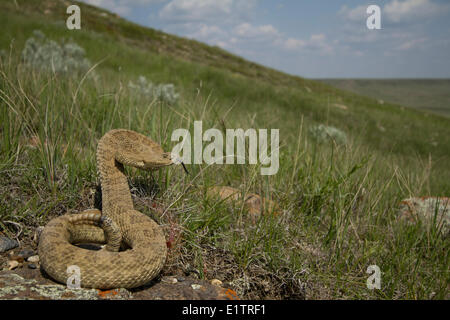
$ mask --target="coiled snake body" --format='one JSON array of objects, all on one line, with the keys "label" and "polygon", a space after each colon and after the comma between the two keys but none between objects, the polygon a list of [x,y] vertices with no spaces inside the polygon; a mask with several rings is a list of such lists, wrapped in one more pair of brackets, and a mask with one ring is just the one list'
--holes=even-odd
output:
[{"label": "coiled snake body", "polygon": [[[100,175],[102,192],[102,211],[95,209],[87,210],[79,214],[61,216],[50,221],[43,230],[39,242],[38,251],[43,269],[53,278],[59,282],[66,283],[68,276],[68,266],[77,266],[80,271],[81,287],[102,289],[121,288],[133,288],[146,284],[159,273],[165,262],[167,250],[164,234],[155,221],[134,209],[128,183],[122,167],[127,165],[146,170],[152,170],[173,164],[169,153],[164,153],[160,146],[145,136],[130,130],[117,129],[108,132],[99,141],[97,151],[97,167]],[[106,243],[105,248],[97,251],[83,249],[73,244],[94,243]],[[129,250],[119,251],[121,244],[128,246]]]}]

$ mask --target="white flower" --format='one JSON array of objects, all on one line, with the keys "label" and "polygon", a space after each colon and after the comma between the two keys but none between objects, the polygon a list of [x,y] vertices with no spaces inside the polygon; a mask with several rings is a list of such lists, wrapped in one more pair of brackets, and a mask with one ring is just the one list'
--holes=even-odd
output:
[{"label": "white flower", "polygon": [[91,64],[88,59],[85,58],[85,50],[76,44],[77,43],[70,42],[59,45],[56,41],[47,39],[44,33],[38,30],[35,30],[32,37],[28,38],[22,53],[22,60],[28,65],[36,69],[49,70],[56,73],[69,74],[77,73],[79,72],[84,73],[90,68]]},{"label": "white flower", "polygon": [[151,99],[157,99],[161,101],[165,102],[169,104],[174,104],[180,96],[175,91],[175,86],[172,84],[163,84],[155,85],[151,82],[148,82],[145,76],[139,76],[136,84],[130,81],[128,86],[132,89],[137,91],[138,93]]},{"label": "white flower", "polygon": [[321,143],[331,140],[332,140],[339,144],[346,144],[347,142],[347,137],[345,133],[337,128],[320,124],[321,125],[310,127],[309,132],[312,138],[318,142]]}]

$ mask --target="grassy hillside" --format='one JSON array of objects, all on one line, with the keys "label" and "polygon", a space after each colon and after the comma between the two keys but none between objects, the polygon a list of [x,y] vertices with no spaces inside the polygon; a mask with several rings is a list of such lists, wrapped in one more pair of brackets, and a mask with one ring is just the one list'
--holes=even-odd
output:
[{"label": "grassy hillside", "polygon": [[426,112],[432,112],[443,115],[450,116],[450,79],[388,79],[384,80],[372,79],[324,79],[319,81],[332,85],[337,88],[350,91],[354,93],[368,96],[377,99],[396,104],[420,109]]},{"label": "grassy hillside", "polygon": [[[333,88],[323,83],[291,76],[244,60],[219,49],[138,26],[105,11],[82,4],[82,31],[68,31],[65,26],[67,1],[0,1],[0,49],[6,50],[0,65],[0,221],[10,220],[22,224],[26,239],[37,225],[44,225],[54,216],[98,206],[98,178],[95,165],[95,153],[98,139],[111,128],[128,128],[149,135],[169,152],[176,143],[169,140],[174,129],[186,128],[193,132],[193,121],[202,120],[204,129],[249,128],[280,128],[280,169],[275,176],[261,176],[256,165],[187,165],[191,175],[186,176],[179,167],[172,167],[153,174],[127,169],[137,210],[149,215],[164,227],[166,236],[172,244],[163,274],[171,274],[194,267],[202,278],[218,278],[226,282],[244,298],[384,298],[448,298],[448,239],[433,225],[407,225],[397,220],[399,200],[411,196],[449,196],[450,189],[450,119],[393,105]],[[70,38],[84,49],[94,68],[85,73],[68,75],[32,68],[20,59],[26,41],[37,28],[57,42]],[[206,187],[228,184],[245,192],[256,192],[277,201],[283,212],[280,216],[266,215],[253,224],[241,205],[231,208],[224,203],[205,196]],[[173,83],[180,97],[174,105],[139,95],[128,86],[142,75],[155,83]],[[348,143],[319,142],[311,137],[309,129],[318,124],[334,126],[347,134]],[[382,289],[371,291],[366,288],[367,266],[377,264],[383,272]],[[9,226],[1,223],[0,230],[8,234]]]}]

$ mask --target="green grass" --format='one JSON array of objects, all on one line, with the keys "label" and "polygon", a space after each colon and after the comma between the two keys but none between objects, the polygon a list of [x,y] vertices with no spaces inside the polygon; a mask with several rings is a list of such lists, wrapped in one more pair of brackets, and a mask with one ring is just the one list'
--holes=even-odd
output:
[{"label": "green grass", "polygon": [[431,112],[447,116],[450,116],[450,79],[322,79],[320,81],[328,84],[340,89],[350,91],[357,94],[363,95],[404,106],[420,109],[427,113]]},{"label": "green grass", "polygon": [[[63,23],[65,8],[60,1],[16,1],[19,7],[12,2],[0,2],[0,29],[0,49],[6,49],[8,57],[0,67],[0,221],[11,220],[24,225],[24,237],[30,236],[34,228],[67,211],[74,212],[98,205],[98,177],[96,172],[95,153],[98,139],[111,128],[129,128],[150,136],[169,152],[176,143],[170,141],[172,130],[179,128],[193,129],[193,121],[202,120],[204,128],[280,128],[280,170],[275,176],[261,176],[257,165],[189,165],[189,177],[177,166],[150,173],[127,169],[136,209],[153,217],[164,227],[166,236],[173,244],[163,274],[170,274],[181,270],[196,269],[202,278],[220,278],[245,298],[386,299],[411,299],[448,298],[449,239],[432,225],[407,225],[397,220],[398,201],[413,195],[449,196],[450,189],[450,119],[397,106],[338,90],[321,83],[287,75],[246,61],[218,49],[137,26],[111,15],[101,17],[98,10],[82,4],[82,31],[68,31]],[[50,38],[57,40],[70,37],[86,50],[88,58],[95,64],[96,77],[68,77],[33,70],[21,63],[19,57],[25,41],[35,29],[40,29]],[[267,196],[278,202],[283,212],[280,216],[265,215],[253,225],[241,206],[230,207],[224,203],[204,196],[206,188],[215,185],[228,185]],[[126,87],[129,81],[135,81],[140,74],[157,83],[174,83],[180,95],[178,103],[171,106],[137,97]],[[321,123],[333,126],[345,132],[349,139],[348,145],[316,144],[308,135],[308,128]],[[371,291],[366,288],[367,266],[377,264],[382,270],[382,290]],[[11,230],[1,223],[0,230],[6,233]],[[348,109],[337,108],[335,104],[345,105]]]}]

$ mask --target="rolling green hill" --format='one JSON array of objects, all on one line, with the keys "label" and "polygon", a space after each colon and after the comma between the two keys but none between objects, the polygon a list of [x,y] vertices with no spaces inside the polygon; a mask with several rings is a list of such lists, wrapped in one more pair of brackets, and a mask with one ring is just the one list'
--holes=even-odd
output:
[{"label": "rolling green hill", "polygon": [[323,79],[319,81],[332,85],[337,88],[388,102],[415,108],[420,109],[426,112],[432,112],[443,115],[450,116],[450,79]]},{"label": "rolling green hill", "polygon": [[[2,221],[14,221],[23,225],[23,238],[28,240],[36,226],[45,224],[53,217],[99,205],[95,153],[98,139],[112,128],[127,128],[149,135],[168,152],[175,146],[170,137],[174,129],[185,128],[193,133],[193,121],[202,120],[204,129],[251,128],[280,129],[280,169],[274,176],[260,176],[260,165],[188,165],[188,177],[178,165],[153,173],[126,169],[136,209],[151,216],[163,227],[172,248],[162,274],[168,275],[194,268],[199,276],[206,279],[218,278],[245,298],[308,299],[409,299],[448,298],[448,238],[436,224],[406,224],[398,220],[399,201],[410,196],[449,196],[450,189],[450,119],[435,114],[396,105],[337,89],[323,83],[289,75],[248,61],[217,48],[133,24],[109,12],[81,3],[82,30],[70,31],[65,26],[67,1],[45,0],[0,1],[0,122],[0,231],[7,234],[13,232]],[[61,44],[70,39],[84,50],[93,68],[73,73],[56,72],[56,66],[25,63],[23,51],[34,30],[39,30],[49,39]],[[206,188],[217,185],[234,186],[244,193],[257,193],[276,201],[281,209],[279,215],[266,214],[256,221],[250,220],[244,206],[231,206],[206,196]],[[140,77],[157,84],[173,84],[179,98],[172,104],[136,90]],[[382,290],[367,290],[367,266],[377,264],[383,272]],[[332,126],[345,135],[341,142],[314,135],[320,125]]]}]

